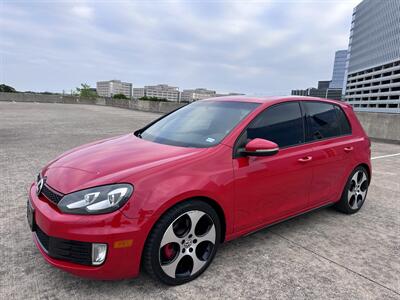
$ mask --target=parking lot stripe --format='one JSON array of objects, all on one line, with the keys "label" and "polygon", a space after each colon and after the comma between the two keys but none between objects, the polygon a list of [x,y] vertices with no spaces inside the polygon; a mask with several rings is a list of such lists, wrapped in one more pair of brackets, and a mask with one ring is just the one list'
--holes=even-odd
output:
[{"label": "parking lot stripe", "polygon": [[396,153],[394,154],[384,155],[382,156],[372,157],[371,160],[383,158],[396,156],[400,155],[400,153]]}]

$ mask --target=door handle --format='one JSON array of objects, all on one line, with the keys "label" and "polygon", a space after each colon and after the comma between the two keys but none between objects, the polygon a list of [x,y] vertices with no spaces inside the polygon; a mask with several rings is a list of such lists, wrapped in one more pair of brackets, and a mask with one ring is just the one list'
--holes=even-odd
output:
[{"label": "door handle", "polygon": [[308,156],[304,157],[297,160],[302,163],[308,162],[312,160],[312,156]]},{"label": "door handle", "polygon": [[345,147],[344,150],[345,152],[349,152],[353,151],[354,147],[350,146],[349,147]]}]

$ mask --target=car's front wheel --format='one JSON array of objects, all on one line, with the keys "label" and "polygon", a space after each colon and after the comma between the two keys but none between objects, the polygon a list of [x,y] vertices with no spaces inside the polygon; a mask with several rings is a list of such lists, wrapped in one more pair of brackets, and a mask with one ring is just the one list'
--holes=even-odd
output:
[{"label": "car's front wheel", "polygon": [[216,253],[220,239],[220,221],[214,209],[206,203],[198,200],[193,200],[179,204],[171,209],[158,220],[150,234],[145,246],[143,260],[144,267],[151,276],[169,285],[176,285],[185,283],[194,279],[200,275],[210,264]]}]

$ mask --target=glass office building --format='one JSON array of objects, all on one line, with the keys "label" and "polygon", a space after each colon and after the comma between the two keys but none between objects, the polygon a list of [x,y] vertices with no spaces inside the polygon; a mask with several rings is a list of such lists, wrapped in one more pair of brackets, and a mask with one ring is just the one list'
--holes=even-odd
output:
[{"label": "glass office building", "polygon": [[357,111],[400,113],[400,0],[388,0],[384,1],[368,0],[364,0],[354,9],[351,27],[346,65],[347,69],[346,73],[347,81],[345,85],[345,100],[353,106]]},{"label": "glass office building", "polygon": [[343,89],[344,85],[345,78],[346,62],[347,54],[347,50],[340,50],[335,52],[335,57],[333,71],[332,75],[332,79],[329,85],[330,90],[331,89]]}]

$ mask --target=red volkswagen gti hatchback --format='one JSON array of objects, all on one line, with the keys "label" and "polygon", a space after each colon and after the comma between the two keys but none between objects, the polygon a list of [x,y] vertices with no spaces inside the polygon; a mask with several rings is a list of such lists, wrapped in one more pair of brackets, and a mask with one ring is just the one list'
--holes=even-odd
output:
[{"label": "red volkswagen gti hatchback", "polygon": [[174,285],[185,283],[199,276],[211,263],[221,242],[230,240],[311,210],[333,204],[341,211],[348,214],[358,212],[365,200],[371,176],[370,142],[350,106],[340,102],[316,98],[300,97],[271,97],[265,98],[226,97],[203,100],[193,103],[164,116],[133,133],[88,144],[64,153],[43,168],[30,188],[27,209],[28,219],[36,245],[47,262],[57,267],[80,276],[102,279],[119,279],[137,276],[141,266],[153,277],[167,284]]}]

